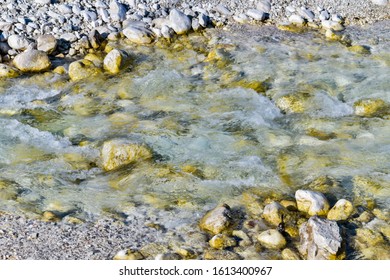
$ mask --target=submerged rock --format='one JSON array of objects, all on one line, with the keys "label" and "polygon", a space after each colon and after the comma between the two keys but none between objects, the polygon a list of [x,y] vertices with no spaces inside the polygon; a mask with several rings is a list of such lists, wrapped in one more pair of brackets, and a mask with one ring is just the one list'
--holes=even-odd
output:
[{"label": "submerged rock", "polygon": [[72,81],[77,81],[94,76],[95,76],[102,73],[102,70],[98,67],[96,67],[94,63],[89,60],[85,59],[83,59],[71,63],[69,66],[69,77],[70,77]]},{"label": "submerged rock", "polygon": [[322,193],[308,190],[297,190],[295,194],[295,196],[297,203],[298,210],[306,213],[310,215],[311,216],[317,215],[321,216],[327,214],[329,210],[329,204],[326,198]]},{"label": "submerged rock", "polygon": [[18,70],[8,65],[4,64],[0,64],[0,78],[14,78],[19,76],[19,74]]},{"label": "submerged rock", "polygon": [[126,165],[142,160],[146,160],[152,158],[152,152],[144,145],[130,142],[126,140],[118,139],[107,141],[103,144],[101,151],[101,157],[102,165],[103,169],[107,171],[111,171],[119,168]]},{"label": "submerged rock", "polygon": [[283,236],[278,230],[274,229],[264,231],[257,236],[257,240],[265,247],[269,249],[281,249],[285,247],[287,243],[284,237]]},{"label": "submerged rock", "polygon": [[116,49],[114,49],[108,53],[104,59],[103,64],[104,69],[112,74],[116,74],[128,64],[129,60],[129,55],[124,51]]},{"label": "submerged rock", "polygon": [[213,237],[209,242],[209,244],[212,248],[217,249],[224,249],[230,247],[236,246],[237,244],[235,239],[228,236],[224,234],[218,234],[214,236]]},{"label": "submerged rock", "polygon": [[264,219],[269,223],[275,226],[277,226],[281,223],[283,222],[283,217],[286,211],[286,210],[280,203],[276,202],[272,202],[264,207],[263,216]]},{"label": "submerged rock", "polygon": [[353,212],[354,209],[352,204],[349,200],[341,199],[336,202],[336,203],[330,210],[328,213],[327,218],[330,220],[337,220],[335,221],[343,220],[347,220]]},{"label": "submerged rock", "polygon": [[49,58],[45,52],[36,50],[29,50],[19,54],[14,58],[13,62],[14,66],[23,72],[42,72],[47,70],[51,67],[51,63]]},{"label": "submerged rock", "polygon": [[335,259],[339,257],[338,253],[341,248],[342,244],[342,238],[340,234],[340,229],[335,221],[331,221],[314,216],[312,217],[300,227],[299,234],[300,232],[300,244],[298,248],[300,253],[304,256],[309,260],[326,260]]},{"label": "submerged rock", "polygon": [[281,252],[283,260],[299,260],[302,258],[300,258],[298,253],[293,250],[289,248],[286,248]]},{"label": "submerged rock", "polygon": [[218,206],[206,213],[206,215],[200,220],[199,224],[199,227],[203,230],[211,233],[216,235],[222,232],[227,229],[228,229],[232,222],[232,218],[231,217],[232,215],[230,207],[226,204],[222,204],[224,205]]},{"label": "submerged rock", "polygon": [[359,116],[366,117],[379,117],[389,113],[390,111],[390,106],[386,104],[386,102],[381,99],[365,99],[354,102],[354,106],[355,114]]},{"label": "submerged rock", "polygon": [[234,252],[225,250],[220,250],[213,249],[209,250],[206,250],[203,257],[206,260],[241,260],[242,258],[240,255]]}]

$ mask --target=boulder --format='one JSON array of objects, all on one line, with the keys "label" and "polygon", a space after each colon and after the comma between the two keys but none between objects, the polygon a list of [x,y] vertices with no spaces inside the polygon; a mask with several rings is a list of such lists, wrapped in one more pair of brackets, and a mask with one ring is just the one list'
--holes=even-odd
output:
[{"label": "boulder", "polygon": [[19,54],[14,58],[13,62],[14,66],[23,72],[42,72],[47,70],[51,67],[51,63],[49,58],[48,56],[45,52],[37,50],[29,50]]},{"label": "boulder", "polygon": [[0,78],[14,78],[18,76],[19,76],[19,74],[18,70],[8,65],[4,64],[0,64]]},{"label": "boulder", "polygon": [[19,35],[10,35],[7,40],[8,44],[12,49],[17,50],[26,50],[28,47],[30,43],[26,37]]},{"label": "boulder", "polygon": [[338,221],[343,220],[347,220],[350,216],[352,213],[354,209],[352,204],[349,200],[341,199],[336,202],[336,203],[330,210],[328,213],[327,218],[330,220],[334,220]]},{"label": "boulder", "polygon": [[340,256],[338,255],[342,245],[342,238],[340,234],[340,230],[336,222],[320,218],[317,216],[313,216],[306,222],[302,224],[299,231],[300,237],[300,243],[298,247],[300,253],[304,256],[309,260],[325,260],[336,259]]},{"label": "boulder", "polygon": [[274,229],[264,231],[257,236],[257,240],[261,243],[260,244],[269,249],[275,249],[275,250],[284,248],[285,247],[287,242],[283,236],[278,230]]},{"label": "boulder", "polygon": [[122,31],[125,37],[131,41],[131,42],[139,44],[149,44],[153,42],[155,36],[154,36],[153,32],[145,27],[136,25],[129,25]]},{"label": "boulder", "polygon": [[72,81],[77,81],[94,76],[98,75],[98,74],[102,73],[102,70],[94,65],[94,63],[88,60],[84,59],[72,62],[69,66],[69,71],[68,69],[69,76]]},{"label": "boulder", "polygon": [[57,40],[53,35],[47,34],[46,35],[42,35],[37,38],[37,49],[41,51],[43,51],[49,54],[51,54],[57,47]]},{"label": "boulder", "polygon": [[317,215],[322,216],[327,214],[329,210],[329,204],[326,198],[322,193],[314,191],[306,190],[297,190],[295,194],[295,196],[297,203],[298,210],[306,213],[310,215],[311,216]]},{"label": "boulder", "polygon": [[128,64],[129,60],[129,55],[124,51],[116,49],[114,49],[108,53],[104,59],[103,64],[104,69],[112,74],[116,74]]},{"label": "boulder", "polygon": [[226,204],[221,205],[213,209],[206,213],[204,217],[200,220],[199,225],[199,227],[203,230],[211,233],[215,235],[221,233],[225,230],[228,229],[232,222],[232,218],[231,217],[232,215],[230,207]]},{"label": "boulder", "polygon": [[191,20],[188,16],[176,9],[172,9],[170,12],[169,16],[170,26],[177,34],[184,34],[191,30],[192,26],[192,22]]},{"label": "boulder", "polygon": [[111,171],[132,163],[139,161],[146,160],[152,158],[152,153],[149,148],[144,145],[136,143],[131,142],[127,140],[119,139],[116,139],[104,142],[101,150],[101,154],[102,166],[105,171]]}]

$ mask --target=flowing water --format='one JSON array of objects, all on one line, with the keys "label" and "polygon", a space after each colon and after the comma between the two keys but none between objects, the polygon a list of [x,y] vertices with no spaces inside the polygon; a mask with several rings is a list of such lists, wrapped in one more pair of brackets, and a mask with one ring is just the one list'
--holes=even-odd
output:
[{"label": "flowing water", "polygon": [[[45,210],[85,219],[120,213],[129,213],[138,207],[148,207],[177,213],[169,217],[172,227],[195,222],[203,211],[221,202],[240,203],[242,193],[251,189],[293,197],[295,190],[321,176],[333,178],[339,186],[331,191],[336,198],[347,198],[363,206],[373,199],[380,208],[388,209],[390,201],[390,132],[388,104],[390,104],[390,35],[389,29],[351,30],[355,39],[370,46],[370,54],[356,53],[337,42],[329,42],[318,32],[299,34],[283,32],[270,27],[261,31],[250,28],[246,33],[239,30],[229,32],[210,30],[203,36],[195,34],[178,39],[175,43],[157,46],[125,46],[134,58],[132,65],[115,76],[104,75],[77,82],[68,81],[67,77],[50,73],[0,81],[0,210],[39,217]],[[101,168],[101,148],[104,142],[113,139],[125,139],[146,145],[153,151],[153,158],[107,172]],[[383,103],[380,112],[364,116],[357,114],[356,102],[368,99],[379,100]]]}]

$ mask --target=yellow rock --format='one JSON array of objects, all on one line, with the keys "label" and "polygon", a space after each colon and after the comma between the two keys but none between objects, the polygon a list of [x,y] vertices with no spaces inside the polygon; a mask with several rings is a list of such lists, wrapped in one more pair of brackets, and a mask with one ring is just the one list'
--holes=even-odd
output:
[{"label": "yellow rock", "polygon": [[289,94],[281,97],[276,100],[276,105],[282,110],[286,112],[293,113],[302,113],[305,111],[306,107],[306,100],[311,96],[307,93],[299,93],[295,94]]},{"label": "yellow rock", "polygon": [[281,249],[285,247],[287,243],[285,239],[282,234],[278,231],[274,229],[264,231],[257,236],[257,240],[266,248],[271,249]]},{"label": "yellow rock", "polygon": [[390,113],[390,109],[389,105],[385,103],[386,102],[380,99],[363,99],[365,100],[360,100],[354,103],[354,106],[355,114],[359,116],[366,117],[374,117],[379,116],[379,117]]},{"label": "yellow rock", "polygon": [[66,74],[66,70],[63,66],[60,66],[56,67],[53,71],[53,73],[57,74],[62,75]]},{"label": "yellow rock", "polygon": [[342,34],[338,32],[336,32],[331,29],[327,29],[325,33],[325,37],[329,40],[335,41],[339,41],[342,40]]},{"label": "yellow rock", "polygon": [[381,234],[380,233],[367,228],[358,228],[356,231],[355,243],[356,245],[359,249],[363,249],[375,246],[384,243],[385,241]]},{"label": "yellow rock", "polygon": [[389,222],[390,220],[390,213],[389,209],[385,209],[383,210],[376,208],[374,209],[373,209],[372,213],[378,218],[385,221]]},{"label": "yellow rock", "polygon": [[15,68],[5,64],[0,64],[0,78],[14,78],[19,76],[20,75],[18,70]]},{"label": "yellow rock", "polygon": [[287,226],[285,227],[285,231],[288,235],[289,234],[290,237],[294,238],[298,238],[299,236],[299,229],[295,226]]},{"label": "yellow rock", "polygon": [[130,250],[122,250],[117,253],[114,257],[113,259],[116,260],[143,260],[144,258],[144,257],[139,251],[128,249]]},{"label": "yellow rock", "polygon": [[273,203],[267,204],[264,208],[264,210],[262,216],[266,221],[272,225],[277,226],[281,223],[283,222],[283,216],[285,216],[287,211],[286,210],[280,203],[276,202],[271,202]]},{"label": "yellow rock", "polygon": [[13,183],[1,180],[0,181],[0,201],[3,200],[14,200],[16,199],[18,194],[17,189],[16,189],[14,184]]},{"label": "yellow rock", "polygon": [[371,53],[369,47],[360,45],[356,45],[348,47],[348,49],[351,53],[352,52],[359,54],[369,54]]},{"label": "yellow rock", "polygon": [[228,236],[224,234],[218,234],[214,236],[210,239],[209,244],[212,248],[217,249],[224,249],[229,247],[233,247],[237,245],[235,239]]},{"label": "yellow rock", "polygon": [[56,216],[53,212],[49,211],[45,211],[42,216],[42,220],[46,222],[55,222],[60,220],[60,218]]},{"label": "yellow rock", "polygon": [[197,256],[196,252],[193,250],[189,248],[185,248],[181,247],[177,249],[176,252],[178,254],[184,259],[195,259]]},{"label": "yellow rock", "polygon": [[302,258],[300,258],[298,253],[289,248],[286,248],[281,252],[283,260],[299,260]]},{"label": "yellow rock", "polygon": [[222,205],[217,207],[213,209],[206,213],[200,221],[199,223],[199,227],[203,230],[211,233],[215,235],[221,233],[226,230],[228,229],[232,222],[231,215],[231,211],[229,206],[225,204]]},{"label": "yellow rock", "polygon": [[353,212],[354,211],[354,207],[350,201],[343,199],[339,199],[336,203],[330,210],[328,213],[327,218],[330,220],[334,220],[338,221],[343,220],[347,220]]},{"label": "yellow rock", "polygon": [[71,63],[69,66],[69,75],[72,81],[77,81],[88,78],[98,75],[102,73],[102,70],[94,65],[94,63],[89,60],[83,59]]},{"label": "yellow rock", "polygon": [[306,29],[307,28],[303,25],[297,25],[289,23],[290,24],[278,24],[277,27],[280,30],[292,32],[297,33],[301,33],[305,31]]},{"label": "yellow rock", "polygon": [[203,258],[206,260],[238,260],[242,259],[242,257],[236,253],[231,251],[211,249],[212,250],[205,250]]},{"label": "yellow rock", "polygon": [[102,166],[104,170],[109,171],[114,170],[125,165],[139,161],[146,160],[152,158],[152,152],[145,146],[141,144],[131,143],[124,140],[116,139],[114,140],[106,141],[103,145],[101,152]]},{"label": "yellow rock", "polygon": [[288,210],[293,211],[297,211],[297,205],[295,201],[289,200],[282,200],[281,199],[280,204]]},{"label": "yellow rock", "polygon": [[99,68],[103,67],[103,63],[104,57],[102,53],[89,53],[83,58],[86,60],[88,60],[92,62],[95,66]]},{"label": "yellow rock", "polygon": [[113,49],[108,53],[104,59],[103,64],[104,69],[112,74],[116,74],[120,72],[120,70],[126,67],[130,62],[130,58],[128,54],[124,51],[123,50]]}]

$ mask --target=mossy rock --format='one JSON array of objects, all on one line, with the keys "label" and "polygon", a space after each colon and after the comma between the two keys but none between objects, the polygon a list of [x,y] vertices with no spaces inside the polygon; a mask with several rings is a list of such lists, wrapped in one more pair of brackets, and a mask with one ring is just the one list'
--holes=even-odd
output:
[{"label": "mossy rock", "polygon": [[370,48],[367,46],[359,45],[355,45],[353,46],[347,47],[348,51],[355,53],[364,55],[368,55],[371,54]]},{"label": "mossy rock", "polygon": [[307,102],[310,98],[310,94],[308,93],[297,93],[293,94],[289,94],[281,97],[276,100],[276,104],[279,108],[285,112],[290,113],[304,113],[307,108]]},{"label": "mossy rock", "polygon": [[101,68],[95,66],[95,64],[89,60],[83,59],[71,63],[69,66],[69,76],[72,81],[77,81],[85,79],[96,76],[103,73]]},{"label": "mossy rock", "polygon": [[355,114],[359,116],[366,117],[382,117],[389,114],[390,112],[390,106],[386,102],[381,99],[363,99],[365,100],[360,100],[355,102],[354,105]]},{"label": "mossy rock", "polygon": [[14,78],[19,76],[20,75],[19,71],[15,68],[5,64],[0,63],[0,78]]}]

